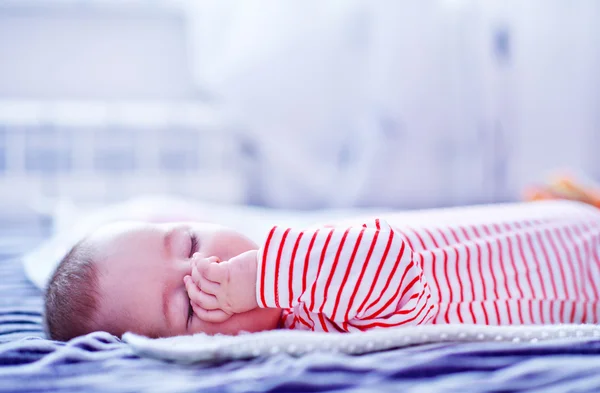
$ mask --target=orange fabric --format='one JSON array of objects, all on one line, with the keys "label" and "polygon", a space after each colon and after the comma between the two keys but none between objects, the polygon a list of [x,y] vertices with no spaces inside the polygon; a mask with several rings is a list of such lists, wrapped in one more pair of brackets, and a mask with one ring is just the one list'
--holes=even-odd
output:
[{"label": "orange fabric", "polygon": [[561,174],[553,176],[547,184],[532,186],[527,188],[524,193],[524,200],[528,201],[551,200],[562,199],[580,201],[594,206],[600,208],[600,184],[593,181],[582,176],[577,176],[569,174]]}]

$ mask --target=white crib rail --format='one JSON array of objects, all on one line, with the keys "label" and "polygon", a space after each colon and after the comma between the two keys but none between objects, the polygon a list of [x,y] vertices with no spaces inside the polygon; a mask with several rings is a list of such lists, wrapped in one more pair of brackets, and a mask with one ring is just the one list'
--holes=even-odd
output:
[{"label": "white crib rail", "polygon": [[241,202],[244,194],[243,174],[239,171],[238,136],[233,126],[224,123],[213,109],[196,102],[173,103],[149,102],[65,102],[0,101],[0,201],[37,202],[40,198],[53,200],[61,198],[98,201],[116,200],[146,193],[169,193],[224,202]]}]

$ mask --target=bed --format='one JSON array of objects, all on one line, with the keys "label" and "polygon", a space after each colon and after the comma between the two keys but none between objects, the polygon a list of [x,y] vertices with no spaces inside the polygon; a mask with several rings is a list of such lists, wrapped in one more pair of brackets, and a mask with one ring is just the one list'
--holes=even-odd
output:
[{"label": "bed", "polygon": [[8,217],[0,216],[0,391],[22,392],[55,391],[102,391],[191,392],[195,391],[316,392],[349,390],[358,391],[494,391],[600,391],[600,340],[527,344],[497,343],[437,344],[411,347],[358,356],[316,353],[296,358],[283,354],[249,360],[183,365],[135,356],[129,347],[117,338],[100,332],[76,339],[66,344],[45,340],[41,324],[42,294],[25,276],[19,256],[50,235],[50,223],[48,219],[29,213]]}]

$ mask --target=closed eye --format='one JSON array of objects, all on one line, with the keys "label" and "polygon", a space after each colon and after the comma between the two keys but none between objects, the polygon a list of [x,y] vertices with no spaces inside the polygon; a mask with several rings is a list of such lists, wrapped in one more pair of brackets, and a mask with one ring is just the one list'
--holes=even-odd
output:
[{"label": "closed eye", "polygon": [[191,243],[190,251],[189,255],[190,259],[193,255],[193,254],[197,252],[199,247],[199,244],[197,236],[193,233],[190,233]]}]

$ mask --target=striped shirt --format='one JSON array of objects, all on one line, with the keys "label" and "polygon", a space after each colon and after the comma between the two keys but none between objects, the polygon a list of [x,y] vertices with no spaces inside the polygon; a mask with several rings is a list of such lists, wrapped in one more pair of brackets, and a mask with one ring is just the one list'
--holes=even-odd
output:
[{"label": "striped shirt", "polygon": [[600,211],[587,205],[571,202],[542,202],[528,204],[502,205],[464,210],[473,214],[430,214],[419,224],[408,226],[400,214],[390,214],[364,223],[302,230],[280,227],[273,227],[259,253],[257,283],[257,299],[260,307],[283,308],[282,324],[285,328],[332,332],[349,332],[406,325],[453,323],[504,325],[511,324],[598,323],[598,305],[600,281]]}]

